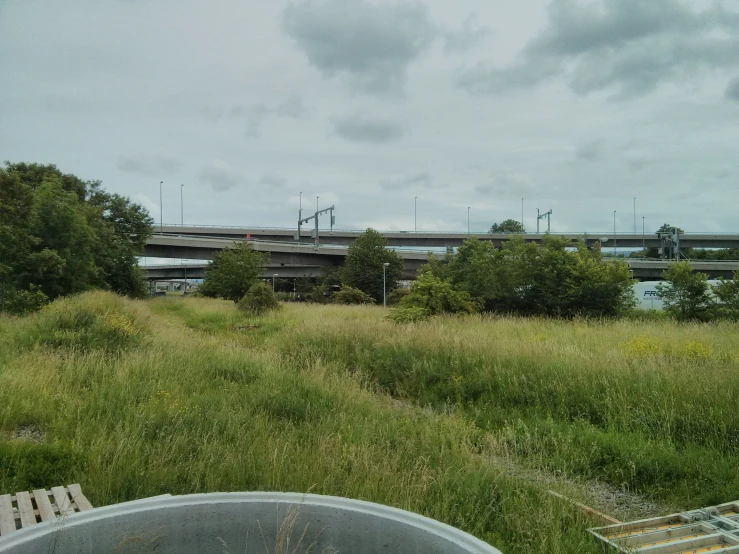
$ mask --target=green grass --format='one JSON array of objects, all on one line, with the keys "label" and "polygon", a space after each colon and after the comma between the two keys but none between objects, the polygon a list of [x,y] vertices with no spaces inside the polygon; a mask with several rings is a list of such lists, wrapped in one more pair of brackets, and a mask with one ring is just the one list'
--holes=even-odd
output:
[{"label": "green grass", "polygon": [[[739,498],[739,433],[736,325],[675,325],[666,321],[574,322],[503,318],[436,318],[429,322],[398,326],[383,319],[383,308],[287,304],[280,312],[261,318],[245,317],[232,303],[198,298],[168,298],[135,302],[98,292],[64,300],[27,319],[0,318],[0,438],[0,493],[78,481],[96,506],[156,495],[215,491],[274,490],[337,495],[383,503],[427,515],[473,533],[507,553],[599,551],[584,529],[602,524],[546,493],[550,487],[608,512],[599,502],[597,482],[644,495],[662,510],[690,508]],[[19,430],[31,426],[43,432],[40,444],[15,438]],[[619,506],[620,516],[641,515],[637,507]]]}]

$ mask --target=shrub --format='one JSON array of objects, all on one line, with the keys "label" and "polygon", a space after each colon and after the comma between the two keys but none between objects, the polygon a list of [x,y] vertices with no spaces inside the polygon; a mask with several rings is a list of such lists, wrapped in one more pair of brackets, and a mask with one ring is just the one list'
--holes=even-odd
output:
[{"label": "shrub", "polygon": [[384,317],[389,320],[399,324],[409,323],[413,323],[426,320],[430,317],[428,312],[426,309],[419,307],[399,307],[390,310]]},{"label": "shrub", "polygon": [[35,285],[30,285],[28,290],[9,291],[5,303],[5,310],[9,313],[15,315],[23,315],[37,311],[49,302],[49,298]]},{"label": "shrub", "polygon": [[677,262],[670,265],[663,275],[665,282],[657,285],[658,294],[663,301],[665,311],[680,321],[707,321],[713,317],[713,301],[709,293],[711,286],[707,283],[708,278],[706,274],[693,271],[689,262]]},{"label": "shrub", "polygon": [[280,308],[280,304],[276,296],[273,292],[270,286],[263,282],[261,282],[252,286],[244,296],[238,303],[238,308],[243,311],[251,315],[260,316],[270,311],[275,310]]},{"label": "shrub", "polygon": [[479,308],[468,292],[455,290],[450,282],[436,277],[429,271],[421,271],[412,286],[409,294],[400,303],[400,308],[422,308],[429,315],[435,315],[443,313],[475,313]]},{"label": "shrub", "polygon": [[718,302],[716,309],[718,316],[739,321],[739,271],[735,272],[732,280],[720,279],[719,283],[711,288]]},{"label": "shrub", "polygon": [[26,326],[23,333],[18,333],[18,340],[27,346],[36,345],[43,345],[55,348],[70,348],[84,351],[97,350],[115,351],[138,345],[145,333],[145,328],[137,313],[129,309],[123,298],[113,293],[96,291],[59,299],[44,307],[41,311],[26,319],[21,325]]},{"label": "shrub", "polygon": [[404,298],[410,294],[410,289],[406,288],[398,288],[393,291],[387,295],[387,304],[391,306],[398,305]]},{"label": "shrub", "polygon": [[360,290],[349,286],[345,286],[333,296],[334,302],[339,304],[352,305],[375,304],[375,301],[372,297]]}]

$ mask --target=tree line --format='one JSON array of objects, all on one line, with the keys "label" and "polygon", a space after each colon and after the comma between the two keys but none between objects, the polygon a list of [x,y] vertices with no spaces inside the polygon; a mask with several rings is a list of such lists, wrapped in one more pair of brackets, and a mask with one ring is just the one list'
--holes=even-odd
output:
[{"label": "tree line", "polygon": [[132,296],[144,296],[148,290],[143,275],[138,267],[137,256],[144,252],[146,242],[152,232],[152,221],[145,209],[126,197],[105,192],[100,181],[85,181],[71,174],[65,174],[54,165],[15,163],[6,162],[0,169],[0,310],[18,314],[34,309],[60,296],[97,288]]}]

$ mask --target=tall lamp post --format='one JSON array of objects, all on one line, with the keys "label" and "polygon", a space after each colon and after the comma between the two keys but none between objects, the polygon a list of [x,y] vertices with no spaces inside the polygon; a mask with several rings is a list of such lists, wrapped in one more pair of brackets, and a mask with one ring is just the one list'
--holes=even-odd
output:
[{"label": "tall lamp post", "polygon": [[634,222],[634,233],[635,235],[637,231],[636,228],[636,198],[635,196],[633,200],[634,202],[633,216]]},{"label": "tall lamp post", "polygon": [[616,240],[617,242],[616,233],[616,210],[614,210],[613,215],[613,223],[614,231],[613,229],[614,235],[614,257],[616,257]]},{"label": "tall lamp post", "polygon": [[417,233],[417,197],[418,196],[414,197],[414,233]]},{"label": "tall lamp post", "polygon": [[469,236],[470,232],[470,208],[468,205],[468,217],[467,233]]},{"label": "tall lamp post", "polygon": [[643,221],[643,228],[642,232],[643,240],[643,248],[645,256],[646,257],[645,238],[645,216],[642,217]]},{"label": "tall lamp post", "polygon": [[383,307],[387,308],[386,307],[386,269],[391,265],[387,262],[383,263]]},{"label": "tall lamp post", "polygon": [[181,184],[181,226],[184,226],[184,198],[183,194],[184,184]]},{"label": "tall lamp post", "polygon": [[521,225],[522,231],[523,233],[524,225],[524,198],[522,198],[521,201]]},{"label": "tall lamp post", "polygon": [[162,234],[163,230],[163,212],[162,193],[162,189],[163,181],[160,181],[160,234]]}]

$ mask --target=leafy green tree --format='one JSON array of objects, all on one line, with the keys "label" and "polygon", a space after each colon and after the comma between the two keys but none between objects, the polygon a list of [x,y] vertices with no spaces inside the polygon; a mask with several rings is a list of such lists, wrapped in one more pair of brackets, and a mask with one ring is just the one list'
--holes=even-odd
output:
[{"label": "leafy green tree", "polygon": [[383,235],[372,229],[367,229],[367,231],[357,238],[350,246],[341,275],[342,284],[358,289],[370,296],[377,302],[383,302],[383,264],[389,264],[385,271],[386,279],[386,290],[388,294],[395,289],[404,271],[403,259],[395,252],[387,248],[387,241]]},{"label": "leafy green tree", "polygon": [[472,238],[465,241],[446,268],[446,274],[454,287],[481,302],[485,310],[498,312],[561,317],[585,316],[596,317],[620,315],[634,304],[631,275],[624,261],[604,261],[599,248],[590,251],[583,243],[576,244],[573,252],[570,240],[547,235],[540,244],[524,242],[523,237],[514,237],[498,249],[489,242]]},{"label": "leafy green tree", "polygon": [[106,193],[98,181],[83,181],[75,176],[62,173],[55,165],[7,163],[0,171],[0,280],[9,292],[26,293],[38,299],[37,290],[52,299],[58,296],[94,288],[110,289],[122,294],[141,295],[146,289],[136,256],[142,254],[151,231],[151,219],[141,206],[134,204],[127,198]]},{"label": "leafy green tree", "polygon": [[281,305],[271,287],[266,282],[257,282],[249,288],[247,292],[238,302],[238,308],[247,314],[259,316],[264,315],[265,313],[279,309]]},{"label": "leafy green tree", "polygon": [[571,254],[572,262],[566,284],[567,291],[566,302],[566,310],[569,315],[576,315],[581,314],[590,317],[610,317],[622,315],[636,305],[636,299],[633,292],[633,280],[627,263],[621,260],[604,262],[599,247],[591,251],[583,243],[579,243],[576,252]]},{"label": "leafy green tree", "polygon": [[739,271],[735,271],[732,280],[720,279],[718,284],[712,286],[713,292],[717,301],[716,306],[717,315],[734,320],[739,320]]},{"label": "leafy green tree", "polygon": [[506,234],[525,233],[525,229],[521,222],[517,221],[513,219],[507,219],[500,223],[495,223],[491,226],[490,233],[493,234]]},{"label": "leafy green tree", "polygon": [[450,282],[434,276],[431,271],[425,270],[420,272],[411,287],[410,293],[402,299],[399,305],[400,309],[413,308],[421,308],[430,316],[445,313],[473,313],[477,311],[478,307],[472,297],[465,291],[456,290]]},{"label": "leafy green tree", "polygon": [[264,254],[253,250],[247,242],[241,242],[230,248],[226,248],[216,254],[212,262],[205,270],[204,280],[198,290],[205,296],[218,297],[237,302],[257,283],[261,269],[266,265],[268,257]]},{"label": "leafy green tree", "polygon": [[689,262],[677,262],[670,265],[663,275],[664,282],[656,286],[659,297],[663,300],[665,311],[673,316],[679,321],[708,321],[713,315],[713,301],[710,294],[710,287],[707,274],[693,271]]},{"label": "leafy green tree", "polygon": [[[665,223],[657,230],[657,234],[670,233],[671,229],[675,226],[670,225],[669,223]],[[680,233],[682,233],[684,229],[678,228],[677,228]]]}]

